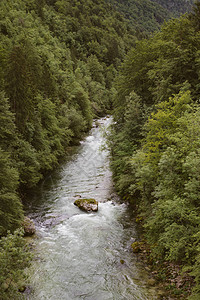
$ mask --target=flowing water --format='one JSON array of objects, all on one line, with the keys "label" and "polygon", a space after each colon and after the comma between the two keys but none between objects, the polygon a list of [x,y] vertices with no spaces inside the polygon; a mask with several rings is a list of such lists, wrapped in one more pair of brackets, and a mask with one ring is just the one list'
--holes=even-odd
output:
[{"label": "flowing water", "polygon": [[[109,300],[113,299],[120,300],[124,299],[137,300],[156,299],[155,291],[146,286],[148,275],[134,253],[131,250],[131,244],[137,237],[136,229],[131,217],[131,212],[126,205],[121,203],[113,192],[113,188],[107,150],[100,149],[105,140],[102,134],[102,128],[105,130],[111,121],[109,117],[100,120],[100,127],[92,129],[89,136],[75,150],[66,162],[45,180],[31,196],[30,206],[27,210],[28,215],[34,220],[37,228],[37,236],[34,241],[37,257],[34,261],[31,271],[31,279],[32,291],[26,298],[42,300],[44,299],[69,300],[83,299],[90,300]],[[86,213],[81,211],[73,204],[78,195],[82,197],[93,198],[99,201],[99,209],[97,213]]]}]

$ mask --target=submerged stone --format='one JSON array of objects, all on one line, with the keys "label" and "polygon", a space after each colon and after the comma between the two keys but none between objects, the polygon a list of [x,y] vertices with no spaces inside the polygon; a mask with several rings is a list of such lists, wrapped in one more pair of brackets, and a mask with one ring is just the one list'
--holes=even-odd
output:
[{"label": "submerged stone", "polygon": [[93,211],[98,211],[98,201],[94,200],[96,199],[90,198],[88,199],[79,199],[75,200],[74,205],[78,206],[81,210],[88,212]]}]

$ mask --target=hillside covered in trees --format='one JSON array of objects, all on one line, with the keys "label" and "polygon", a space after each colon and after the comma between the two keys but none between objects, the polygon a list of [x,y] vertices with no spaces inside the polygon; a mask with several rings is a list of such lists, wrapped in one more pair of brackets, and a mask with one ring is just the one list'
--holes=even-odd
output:
[{"label": "hillside covered in trees", "polygon": [[117,189],[121,197],[131,202],[134,206],[145,230],[145,235],[151,249],[151,257],[162,265],[164,261],[172,262],[182,266],[190,271],[196,283],[192,295],[187,299],[198,299],[200,295],[200,239],[200,204],[199,200],[200,180],[199,140],[200,132],[199,82],[200,26],[199,20],[200,4],[198,3],[190,14],[170,21],[154,37],[137,42],[126,58],[116,84],[117,93],[115,98],[114,125],[110,140],[110,146],[112,154],[112,168]]},{"label": "hillside covered in trees", "polygon": [[168,10],[169,11],[173,13],[173,14],[177,16],[181,13],[185,13],[190,11],[192,7],[195,2],[195,0],[167,0],[169,1],[163,0],[152,0],[150,1],[155,2],[157,3]]},{"label": "hillside covered in trees", "polygon": [[130,26],[135,30],[135,34],[140,38],[147,37],[149,34],[159,30],[161,25],[165,21],[173,17],[177,17],[191,10],[193,4],[196,0],[106,0],[110,3],[115,6],[117,10],[124,15],[124,16],[128,21]]},{"label": "hillside covered in trees", "polygon": [[59,157],[63,155],[71,143],[76,143],[91,126],[92,118],[104,114],[111,109],[111,100],[113,92],[112,83],[117,69],[125,54],[134,40],[128,31],[126,24],[121,16],[113,9],[102,1],[91,2],[90,1],[25,1],[17,0],[13,1],[1,1],[0,6],[0,59],[1,63],[0,76],[1,85],[0,98],[0,106],[1,138],[0,142],[1,186],[1,214],[0,235],[19,226],[22,215],[22,208],[17,191],[32,187],[37,184],[44,174],[58,163]]},{"label": "hillside covered in trees", "polygon": [[[137,40],[158,29],[167,15],[185,12],[192,1],[146,1],[126,1],[129,9],[124,6],[125,0],[113,5],[113,1],[95,0],[29,0],[0,0],[0,195],[0,290],[1,297],[15,297],[18,285],[10,284],[21,280],[22,271],[29,263],[21,231],[17,230],[15,235],[10,234],[22,225],[24,219],[23,204],[23,195],[29,189],[37,185],[42,178],[59,163],[59,159],[68,153],[68,148],[79,141],[91,127],[93,118],[102,116],[114,109],[115,124],[110,142],[113,156],[112,166],[118,192],[130,200],[137,199],[138,212],[144,218],[149,242],[156,245],[152,251],[155,255],[160,254],[163,259],[194,263],[193,272],[199,288],[198,268],[199,264],[199,250],[197,246],[199,237],[198,170],[198,149],[199,111],[198,106],[199,84],[199,5],[194,13],[179,20],[173,20],[150,40]],[[115,84],[113,84],[120,68],[121,72]],[[178,236],[183,232],[183,240],[179,241]],[[129,51],[122,68],[120,66]],[[164,217],[170,213],[170,221]],[[161,227],[156,226],[159,222],[164,223]],[[165,170],[170,166],[171,173]],[[177,215],[180,222],[176,223]],[[164,224],[166,231],[163,235]],[[124,16],[130,20],[126,22]]]},{"label": "hillside covered in trees", "polygon": [[[9,229],[11,233],[23,224],[24,216],[23,210],[24,192],[33,187],[51,170],[58,164],[60,158],[67,154],[69,145],[76,144],[91,127],[93,117],[105,115],[112,107],[112,98],[114,91],[112,84],[118,68],[124,56],[137,39],[132,34],[122,16],[102,0],[87,1],[19,0],[1,0],[0,5],[0,171],[0,237],[5,236]],[[17,232],[15,236],[1,239],[0,272],[0,296],[15,298],[16,285],[7,284],[7,280],[14,282],[20,281],[21,271],[28,263],[22,262],[24,248],[21,233]],[[10,273],[10,280],[7,274],[8,269]]]}]

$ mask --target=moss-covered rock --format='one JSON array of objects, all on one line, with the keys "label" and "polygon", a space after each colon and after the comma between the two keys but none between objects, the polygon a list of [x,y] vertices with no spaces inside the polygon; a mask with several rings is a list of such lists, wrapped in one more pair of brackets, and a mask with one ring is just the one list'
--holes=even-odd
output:
[{"label": "moss-covered rock", "polygon": [[24,293],[26,289],[26,285],[23,283],[21,283],[18,288],[18,291],[22,293]]},{"label": "moss-covered rock", "polygon": [[26,217],[25,217],[23,222],[24,234],[25,236],[29,236],[33,235],[36,231],[35,225],[33,221],[30,218]]},{"label": "moss-covered rock", "polygon": [[74,205],[78,206],[81,210],[88,212],[93,211],[98,211],[98,201],[94,200],[96,199],[90,198],[88,199],[79,199],[75,200]]},{"label": "moss-covered rock", "polygon": [[137,241],[133,243],[132,242],[131,246],[134,253],[137,253],[142,251],[142,243]]}]

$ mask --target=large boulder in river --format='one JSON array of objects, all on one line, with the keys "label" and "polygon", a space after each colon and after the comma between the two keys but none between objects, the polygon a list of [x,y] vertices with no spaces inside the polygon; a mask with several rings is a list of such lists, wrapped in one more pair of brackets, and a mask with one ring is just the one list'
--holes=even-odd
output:
[{"label": "large boulder in river", "polygon": [[34,223],[29,217],[25,217],[23,222],[24,234],[25,236],[29,236],[33,235],[36,231],[35,225]]},{"label": "large boulder in river", "polygon": [[78,206],[81,210],[88,212],[93,211],[98,211],[98,201],[94,200],[96,199],[88,198],[90,199],[79,199],[75,200],[74,205]]}]

